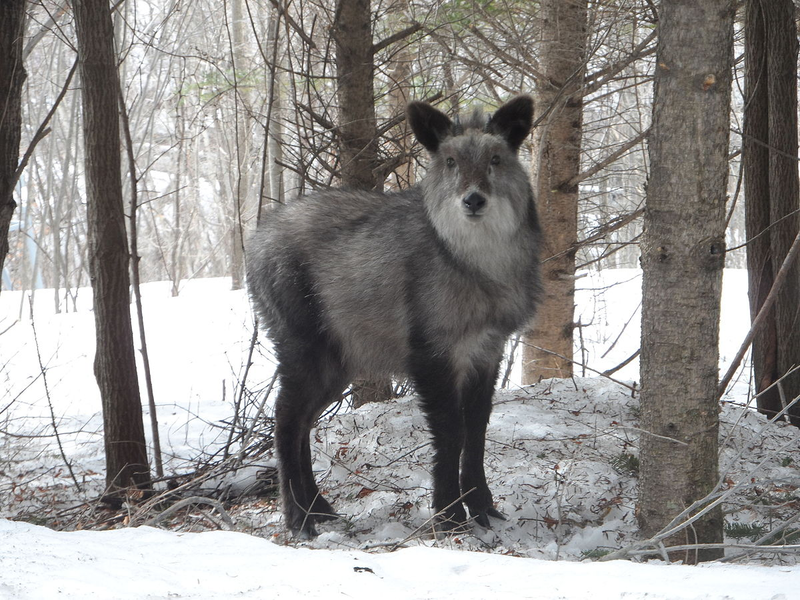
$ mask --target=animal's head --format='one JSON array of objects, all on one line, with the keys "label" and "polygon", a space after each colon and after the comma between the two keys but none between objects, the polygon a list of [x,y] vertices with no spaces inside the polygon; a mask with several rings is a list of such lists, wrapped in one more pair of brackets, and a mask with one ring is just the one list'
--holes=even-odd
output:
[{"label": "animal's head", "polygon": [[473,113],[468,119],[452,121],[448,116],[426,103],[413,102],[408,105],[407,112],[409,123],[417,139],[431,154],[431,162],[424,184],[426,208],[435,227],[444,237],[459,244],[458,239],[493,238],[502,239],[527,226],[532,209],[532,194],[527,174],[518,160],[517,153],[522,143],[530,133],[533,117],[533,100],[524,94],[509,101],[488,117],[479,112]]}]

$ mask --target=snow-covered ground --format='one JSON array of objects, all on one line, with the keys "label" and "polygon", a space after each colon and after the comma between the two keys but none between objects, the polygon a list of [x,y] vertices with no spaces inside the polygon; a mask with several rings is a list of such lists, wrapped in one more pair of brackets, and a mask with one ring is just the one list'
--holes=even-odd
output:
[{"label": "snow-covered ground", "polygon": [[[472,598],[785,599],[800,598],[800,569],[790,557],[767,557],[760,565],[718,564],[698,567],[617,561],[598,563],[589,559],[637,540],[635,520],[638,398],[627,387],[591,375],[524,388],[514,384],[497,394],[487,442],[487,474],[498,508],[509,520],[493,522],[493,529],[435,540],[428,533],[431,452],[422,414],[412,397],[338,413],[317,427],[315,464],[321,489],[345,518],[321,526],[319,539],[301,545],[286,539],[274,501],[260,497],[228,507],[236,531],[206,531],[214,512],[206,505],[163,521],[175,530],[123,526],[124,522],[142,523],[134,512],[112,531],[53,531],[81,528],[86,507],[102,492],[103,466],[100,403],[92,373],[93,329],[89,290],[81,290],[77,312],[53,315],[53,291],[37,291],[33,322],[27,300],[15,292],[0,295],[0,599],[95,598]],[[245,294],[230,291],[226,280],[187,281],[179,297],[170,298],[168,284],[145,285],[146,323],[166,473],[186,473],[223,446],[246,363],[252,324]],[[746,370],[722,404],[722,464],[728,486],[746,483],[726,504],[727,522],[764,533],[800,507],[800,435],[795,428],[767,422],[739,405],[747,402]],[[620,270],[583,277],[578,308],[588,366],[601,371],[619,364],[638,347],[640,280],[636,271]],[[745,273],[728,270],[725,281],[721,349],[723,367],[732,359],[748,327]],[[274,368],[267,346],[259,346],[247,378],[253,415]],[[233,475],[240,484],[275,465],[267,453]],[[637,360],[614,375],[628,385],[637,379]]]},{"label": "snow-covered ground", "polygon": [[512,598],[544,600],[692,600],[703,599],[736,600],[792,600],[798,598],[799,568],[717,565],[695,567],[645,564],[616,561],[605,563],[557,562],[426,547],[407,548],[391,553],[368,553],[356,551],[324,551],[281,546],[257,537],[235,532],[175,533],[149,528],[126,529],[104,532],[56,532],[29,524],[0,520],[0,597],[24,600],[62,599],[79,600],[99,599],[162,600],[167,598],[209,600],[229,598],[256,599],[329,599],[398,600],[435,599],[483,600]]}]

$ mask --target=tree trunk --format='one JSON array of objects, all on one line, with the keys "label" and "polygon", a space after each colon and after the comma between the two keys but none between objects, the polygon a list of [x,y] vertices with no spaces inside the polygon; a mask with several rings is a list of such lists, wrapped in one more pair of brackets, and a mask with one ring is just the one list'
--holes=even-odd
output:
[{"label": "tree trunk", "polygon": [[[755,319],[796,234],[800,220],[796,212],[799,206],[797,153],[798,149],[797,94],[796,70],[798,45],[794,21],[794,7],[791,0],[775,0],[765,3],[752,0],[746,3],[745,32],[745,94],[743,156],[746,214],[748,275],[751,319]],[[792,367],[800,363],[800,333],[797,297],[800,292],[800,264],[795,262],[765,326],[754,339],[753,360],[759,411],[772,417],[800,393],[800,374],[791,375],[767,392],[762,393]],[[800,425],[800,406],[796,405],[790,411],[790,418],[795,425]]]},{"label": "tree trunk", "polygon": [[[339,136],[341,184],[346,187],[370,190],[383,188],[383,180],[378,177],[377,133],[373,87],[374,71],[374,49],[372,37],[370,0],[338,0],[333,26],[333,35],[336,47],[337,93],[339,104]],[[370,402],[386,400],[392,396],[391,380],[387,379],[356,381],[351,388],[353,406],[358,407]]]},{"label": "tree trunk", "polygon": [[370,0],[338,0],[333,27],[333,35],[336,45],[337,91],[339,106],[340,171],[342,186],[363,189],[381,189],[384,183],[377,178],[377,129],[373,89],[374,69],[374,59],[371,20]]},{"label": "tree trunk", "polygon": [[542,0],[539,11],[540,67],[546,77],[537,87],[535,99],[537,111],[550,111],[534,132],[533,181],[544,237],[543,266],[544,296],[531,329],[526,336],[523,357],[523,382],[528,383],[551,377],[568,377],[572,376],[575,276],[575,244],[577,240],[578,185],[567,185],[580,171],[583,102],[581,94],[585,70],[585,50],[587,34],[587,0]]},{"label": "tree trunk", "polygon": [[19,161],[19,148],[22,122],[21,99],[23,86],[26,76],[22,61],[25,18],[25,0],[4,0],[0,5],[0,275],[2,272],[6,256],[10,250],[8,238],[11,220],[16,206],[13,196],[15,185],[15,174]]},{"label": "tree trunk", "polygon": [[[645,231],[642,243],[643,292],[641,362],[642,397],[640,456],[641,464],[639,520],[643,535],[652,537],[682,510],[711,491],[717,480],[718,412],[717,396],[720,299],[725,250],[725,208],[728,170],[729,120],[734,6],[729,0],[709,0],[701,3],[685,0],[661,3],[654,94],[653,118],[649,149],[651,169],[644,220]],[[718,508],[669,543],[722,542],[722,515]],[[722,555],[718,550],[704,550],[685,558],[690,561],[708,560]]]},{"label": "tree trunk", "polygon": [[250,131],[247,105],[249,104],[247,86],[238,84],[240,75],[238,70],[243,70],[246,63],[244,53],[246,41],[243,0],[232,0],[231,5],[231,24],[232,38],[231,59],[234,85],[235,135],[235,147],[236,169],[233,193],[234,205],[233,218],[231,264],[232,290],[242,289],[244,285],[244,233],[245,225],[250,218],[252,210],[250,194],[250,146],[249,141]]},{"label": "tree trunk", "polygon": [[88,214],[87,225],[89,269],[92,282],[96,331],[96,352],[94,369],[102,400],[106,459],[106,481],[112,495],[121,488],[148,485],[150,480],[135,360],[129,303],[129,258],[122,197],[118,108],[118,85],[111,15],[108,0],[74,0],[74,7],[83,98],[83,125],[85,148],[85,170]]}]

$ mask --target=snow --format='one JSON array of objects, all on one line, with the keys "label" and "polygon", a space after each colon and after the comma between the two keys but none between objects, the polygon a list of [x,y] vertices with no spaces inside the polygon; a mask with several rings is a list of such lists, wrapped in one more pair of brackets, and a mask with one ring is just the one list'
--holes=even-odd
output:
[{"label": "snow", "polygon": [[[53,314],[52,290],[36,293],[33,322],[27,302],[19,293],[0,293],[0,535],[0,599],[173,598],[482,598],[763,600],[800,600],[800,568],[791,557],[768,557],[759,564],[710,564],[697,567],[621,561],[593,562],[586,558],[636,541],[636,475],[624,461],[637,455],[637,399],[628,387],[591,376],[499,391],[487,437],[487,474],[498,508],[508,520],[493,520],[492,528],[435,540],[428,531],[431,450],[423,416],[413,397],[336,413],[315,429],[315,468],[320,487],[344,518],[320,526],[320,538],[303,544],[287,539],[273,501],[256,499],[228,507],[237,531],[204,531],[204,510],[193,510],[179,521],[164,521],[173,531],[144,526],[79,531],[84,503],[102,493],[103,470],[100,400],[92,375],[93,318],[88,290],[80,290],[77,313]],[[252,323],[244,292],[230,292],[227,280],[186,281],[179,297],[170,297],[168,283],[145,285],[145,315],[166,472],[187,473],[227,442],[226,427],[245,367]],[[800,432],[745,409],[749,385],[741,375],[721,406],[721,462],[728,485],[745,484],[725,505],[728,522],[765,526],[790,517],[798,504]],[[620,363],[638,347],[639,272],[621,270],[586,276],[578,300],[588,364],[601,371]],[[736,352],[748,326],[745,273],[730,270],[725,275],[721,352],[723,369]],[[275,366],[267,345],[261,344],[248,374],[251,416]],[[242,487],[275,464],[269,453],[239,469],[232,481]],[[636,360],[614,375],[629,385],[638,377]],[[53,435],[53,423],[78,484],[78,492]],[[129,523],[142,524],[132,503]]]},{"label": "snow", "polygon": [[622,561],[603,563],[556,562],[425,547],[405,548],[392,553],[369,553],[354,551],[324,551],[281,546],[257,537],[235,532],[175,533],[144,527],[102,532],[58,532],[25,523],[0,520],[0,597],[27,600],[54,598],[76,599],[133,600],[173,598],[210,600],[226,598],[395,599],[457,598],[463,600],[495,598],[562,599],[578,600],[659,599],[791,600],[798,597],[798,569],[714,564],[697,567],[639,564]]}]

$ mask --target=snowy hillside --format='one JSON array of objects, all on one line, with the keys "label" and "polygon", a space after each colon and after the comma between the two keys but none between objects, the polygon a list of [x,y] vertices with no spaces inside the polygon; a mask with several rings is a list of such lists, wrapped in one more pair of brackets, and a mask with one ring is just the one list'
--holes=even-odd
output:
[{"label": "snowy hillside", "polygon": [[[52,315],[52,291],[39,291],[32,323],[25,300],[13,292],[0,295],[0,562],[0,598],[323,598],[599,598],[800,599],[800,570],[792,555],[761,556],[763,566],[713,565],[700,568],[622,562],[580,563],[637,540],[635,516],[638,396],[628,387],[594,376],[498,391],[487,437],[487,476],[498,508],[508,519],[492,521],[493,528],[436,540],[429,535],[431,451],[422,413],[412,397],[350,411],[342,409],[314,430],[315,468],[321,489],[344,518],[321,526],[319,539],[299,545],[286,539],[274,498],[268,495],[225,505],[225,516],[203,504],[159,521],[173,532],[123,526],[146,522],[132,502],[129,515],[104,515],[95,501],[102,491],[103,469],[100,405],[92,374],[92,314],[81,305],[76,313]],[[244,376],[251,323],[245,294],[227,291],[227,280],[188,281],[180,297],[170,299],[167,284],[145,286],[146,322],[166,472],[187,475],[226,444],[239,382]],[[729,542],[750,542],[800,511],[800,432],[746,410],[747,378],[743,374],[721,408],[725,487],[736,489],[725,505]],[[624,361],[638,346],[638,277],[634,270],[584,278],[579,308],[588,365],[600,371]],[[743,274],[727,272],[721,343],[724,362],[734,354],[748,326]],[[231,484],[246,485],[271,476],[274,460],[267,451],[226,476],[205,482],[208,496]],[[274,368],[266,345],[261,345],[248,376],[247,414],[254,415]],[[103,523],[114,531],[56,532],[38,525],[71,530]],[[228,515],[233,519],[235,532],[209,532]],[[631,384],[638,367],[633,364],[614,376]]]}]

